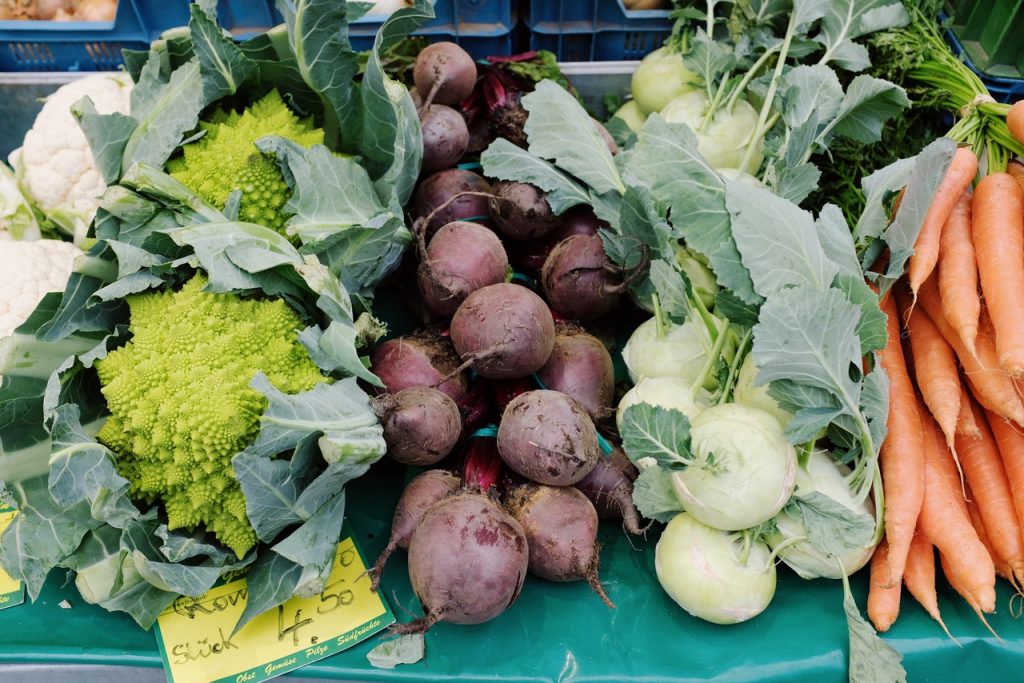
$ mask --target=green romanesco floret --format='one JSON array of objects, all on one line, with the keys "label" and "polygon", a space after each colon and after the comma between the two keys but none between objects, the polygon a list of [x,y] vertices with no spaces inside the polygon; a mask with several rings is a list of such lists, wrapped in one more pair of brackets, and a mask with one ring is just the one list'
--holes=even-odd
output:
[{"label": "green romanesco floret", "polygon": [[303,325],[297,313],[282,300],[244,300],[235,295],[203,292],[207,279],[197,274],[178,291],[147,292],[129,297],[131,341],[95,364],[111,416],[96,438],[116,453],[119,472],[130,482],[132,497],[146,504],[163,503],[170,529],[203,527],[241,558],[257,541],[246,513],[244,495],[232,469],[231,458],[255,440],[267,402],[264,396],[247,385],[258,371],[264,372],[275,387],[286,393],[300,393],[326,380],[297,338]]},{"label": "green romanesco floret", "polygon": [[224,208],[232,192],[237,189],[242,193],[239,212],[239,220],[267,226],[283,233],[287,218],[282,209],[292,194],[276,161],[259,150],[255,144],[259,139],[269,136],[277,136],[289,139],[305,147],[324,143],[324,130],[314,127],[310,119],[300,119],[290,110],[276,90],[273,90],[241,113],[217,111],[211,121],[200,124],[206,134],[198,140],[183,147],[183,155],[168,162],[168,173],[199,195],[203,200],[219,209]]}]

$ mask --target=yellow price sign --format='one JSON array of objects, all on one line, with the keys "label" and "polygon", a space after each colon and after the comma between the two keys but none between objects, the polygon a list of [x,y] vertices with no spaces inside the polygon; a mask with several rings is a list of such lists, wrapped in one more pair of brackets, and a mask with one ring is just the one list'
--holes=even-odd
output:
[{"label": "yellow price sign", "polygon": [[[21,604],[24,600],[24,592],[21,582],[9,576],[4,570],[0,567],[0,610]],[[0,503],[0,538],[13,520],[18,512]]]},{"label": "yellow price sign", "polygon": [[380,595],[370,591],[370,580],[365,574],[365,563],[350,536],[339,543],[332,572],[323,591],[310,598],[295,598],[255,618],[232,636],[232,631],[244,609],[247,597],[246,580],[242,579],[216,586],[201,597],[180,597],[158,617],[157,637],[168,680],[172,683],[257,683],[278,676],[352,647],[395,622],[394,616]]}]

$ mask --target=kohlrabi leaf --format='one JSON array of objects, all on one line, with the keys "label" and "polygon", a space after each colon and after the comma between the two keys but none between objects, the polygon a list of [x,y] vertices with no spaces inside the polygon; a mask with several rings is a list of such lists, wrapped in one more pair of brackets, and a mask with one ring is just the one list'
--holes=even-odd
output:
[{"label": "kohlrabi leaf", "polygon": [[861,143],[872,143],[880,140],[883,123],[910,106],[910,101],[904,89],[888,81],[865,75],[856,76],[848,87],[839,110],[819,138],[819,143],[826,146],[830,136],[844,137]]},{"label": "kohlrabi leaf", "polygon": [[818,238],[825,253],[832,263],[837,267],[840,274],[863,278],[863,273],[857,257],[856,250],[850,230],[841,209],[833,204],[826,204],[821,210],[815,222],[815,228]]},{"label": "kohlrabi leaf", "polygon": [[144,67],[131,93],[131,116],[139,123],[124,146],[121,169],[122,174],[135,163],[144,163],[161,168],[187,132],[193,130],[197,126],[199,114],[205,103],[199,63],[195,61],[190,61],[175,69],[166,80],[161,76],[157,60],[151,59]]},{"label": "kohlrabi leaf", "polygon": [[848,300],[852,303],[859,306],[861,310],[861,317],[858,323],[856,332],[861,344],[861,351],[865,354],[884,348],[887,340],[886,323],[886,316],[880,309],[878,297],[865,282],[862,275],[848,275],[844,273],[837,276],[833,286],[846,294]]},{"label": "kohlrabi leaf", "polygon": [[553,81],[546,79],[536,85],[535,90],[522,98],[522,105],[529,113],[524,129],[529,141],[529,151],[542,158],[552,160],[557,166],[584,182],[600,194],[611,192],[623,193],[626,189],[612,155],[597,128],[598,124],[569,92]]},{"label": "kohlrabi leaf", "polygon": [[357,147],[361,128],[360,115],[354,78],[358,72],[358,55],[350,44],[348,29],[349,18],[346,3],[333,0],[277,0],[276,4],[287,25],[291,53],[296,59],[298,70],[306,84],[319,95],[323,103],[325,140],[332,149],[339,146],[348,151],[354,151]]},{"label": "kohlrabi leaf", "polygon": [[861,410],[868,421],[868,426],[874,443],[881,444],[887,435],[887,422],[889,410],[889,379],[885,371],[876,360],[875,367],[862,381]]},{"label": "kohlrabi leaf", "polygon": [[834,71],[824,64],[796,66],[785,73],[781,79],[779,90],[782,100],[781,115],[787,126],[794,128],[813,118],[818,122],[827,122],[832,120],[839,111],[843,100],[843,90],[838,78]]},{"label": "kohlrabi leaf", "polygon": [[481,155],[480,159],[485,176],[499,179],[530,183],[547,192],[547,200],[553,212],[559,215],[572,206],[588,203],[588,194],[579,184],[563,173],[551,163],[534,155],[503,138],[497,138]]},{"label": "kohlrabi leaf", "polygon": [[706,89],[711,93],[719,77],[727,71],[735,67],[736,57],[734,52],[727,43],[715,40],[707,34],[703,28],[698,28],[695,34],[690,37],[689,50],[682,58],[687,69],[697,75]]},{"label": "kohlrabi leaf", "polygon": [[902,664],[902,655],[878,636],[872,627],[861,615],[848,586],[848,581],[844,574],[844,611],[847,619],[849,636],[849,651],[848,680],[852,683],[875,683],[883,681],[887,683],[906,683],[907,676]]},{"label": "kohlrabi leaf", "polygon": [[649,117],[640,133],[625,175],[631,185],[639,184],[648,187],[654,199],[669,206],[673,227],[682,234],[688,246],[706,257],[720,284],[731,290],[745,303],[756,304],[761,300],[755,292],[748,272],[742,263],[730,230],[730,217],[725,205],[725,186],[722,178],[697,151],[697,139],[686,124],[668,124],[658,114]]},{"label": "kohlrabi leaf", "polygon": [[675,492],[671,479],[671,472],[656,466],[641,468],[638,476],[633,485],[633,502],[643,517],[666,523],[683,511],[683,506]]},{"label": "kohlrabi leaf", "polygon": [[839,268],[828,258],[819,241],[811,215],[797,206],[767,190],[736,181],[726,181],[726,203],[731,219],[732,235],[756,291],[760,296],[768,298],[786,288],[801,285],[823,289],[828,289]]},{"label": "kohlrabi leaf", "polygon": [[433,6],[428,0],[416,0],[412,6],[404,7],[391,15],[378,30],[361,85],[360,100],[362,125],[359,139],[354,148],[362,157],[371,177],[377,182],[377,195],[397,212],[407,203],[419,174],[423,148],[419,119],[407,88],[387,75],[381,63],[383,53],[434,15]]},{"label": "kohlrabi leaf", "polygon": [[847,70],[860,71],[870,66],[870,59],[865,47],[854,41],[872,32],[906,25],[911,18],[899,0],[830,0],[822,4],[828,8],[820,23],[820,32],[814,38],[826,49],[820,63],[833,63]]},{"label": "kohlrabi leaf", "polygon": [[423,634],[406,634],[381,642],[367,653],[367,659],[373,667],[385,669],[392,669],[401,664],[410,664],[415,663],[423,659],[425,652],[425,640]]},{"label": "kohlrabi leaf", "polygon": [[837,557],[854,550],[871,546],[875,530],[875,521],[870,514],[862,510],[852,510],[819,491],[812,491],[805,494],[794,495],[794,501],[802,517],[810,543],[825,553]]},{"label": "kohlrabi leaf", "polygon": [[677,410],[641,403],[627,407],[624,412],[620,429],[624,449],[632,461],[636,462],[643,458],[652,458],[662,467],[672,470],[681,470],[688,466],[692,460],[690,449],[690,423],[685,414]]},{"label": "kohlrabi leaf", "polygon": [[925,217],[937,190],[948,169],[957,145],[950,138],[939,138],[927,146],[916,158],[901,202],[893,220],[882,232],[882,239],[890,251],[889,266],[879,282],[880,291],[884,294],[892,283],[902,275],[907,261],[913,253],[913,248]]},{"label": "kohlrabi leaf", "polygon": [[680,322],[689,317],[690,308],[685,277],[678,269],[668,262],[658,259],[651,262],[650,269],[650,279],[659,300],[659,305],[663,311]]},{"label": "kohlrabi leaf", "polygon": [[190,7],[191,14],[189,25],[193,51],[199,62],[205,102],[213,102],[236,93],[242,85],[257,77],[259,70],[258,65],[242,52],[237,43],[220,28],[215,20],[215,8],[212,16],[198,4],[193,3]]}]

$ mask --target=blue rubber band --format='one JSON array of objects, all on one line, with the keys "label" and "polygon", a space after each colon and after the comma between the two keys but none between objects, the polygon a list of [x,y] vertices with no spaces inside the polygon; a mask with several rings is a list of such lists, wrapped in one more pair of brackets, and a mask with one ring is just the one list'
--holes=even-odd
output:
[{"label": "blue rubber band", "polygon": [[611,443],[606,440],[600,433],[597,433],[597,438],[599,446],[602,452],[606,456],[610,455],[613,451],[613,447]]},{"label": "blue rubber band", "polygon": [[456,165],[456,168],[463,170],[482,170],[482,165],[478,162],[467,162]]},{"label": "blue rubber band", "polygon": [[469,435],[468,438],[496,438],[498,431],[498,426],[492,424],[478,429]]},{"label": "blue rubber band", "polygon": [[481,215],[479,216],[474,216],[462,218],[457,219],[461,221],[476,222],[481,223],[489,221],[492,218],[488,215]]},{"label": "blue rubber band", "polygon": [[541,390],[547,390],[546,385],[540,377],[538,373],[533,373],[532,377],[535,382]]},{"label": "blue rubber band", "polygon": [[516,281],[532,289],[535,287],[536,283],[534,279],[522,273],[517,272],[513,272],[511,277],[511,281]]}]

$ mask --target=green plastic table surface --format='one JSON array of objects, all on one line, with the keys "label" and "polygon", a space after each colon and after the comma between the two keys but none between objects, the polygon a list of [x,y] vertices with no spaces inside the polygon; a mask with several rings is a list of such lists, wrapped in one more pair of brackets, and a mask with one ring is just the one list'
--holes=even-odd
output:
[{"label": "green plastic table surface", "polygon": [[[777,596],[766,612],[748,623],[717,627],[689,616],[661,591],[653,571],[654,533],[646,540],[627,537],[611,522],[602,529],[602,575],[617,609],[608,609],[583,583],[557,584],[529,577],[520,598],[503,616],[477,626],[438,625],[427,634],[425,660],[391,670],[374,669],[365,657],[378,638],[296,672],[304,678],[380,681],[679,681],[838,682],[846,679],[846,627],[842,609],[842,591],[840,581],[803,581],[780,565]],[[62,572],[54,572],[37,602],[0,611],[0,680],[4,680],[4,663],[41,662],[81,665],[97,664],[160,667],[154,634],[139,629],[128,617],[85,604]],[[1009,614],[1009,591],[1001,580],[998,613],[989,618],[1002,641],[987,632],[967,606],[945,586],[940,586],[940,608],[960,648],[905,594],[900,619],[885,638],[904,655],[910,681],[1024,681],[1024,626]],[[368,476],[349,485],[349,518],[366,557],[373,559],[386,543],[392,509],[401,490],[402,472],[390,463],[380,463]],[[404,553],[395,554],[384,576],[383,588],[400,621],[419,614],[419,606],[408,584]],[[866,571],[854,576],[853,587],[859,606],[865,606]],[[59,607],[62,599],[71,603],[71,610]]]}]

